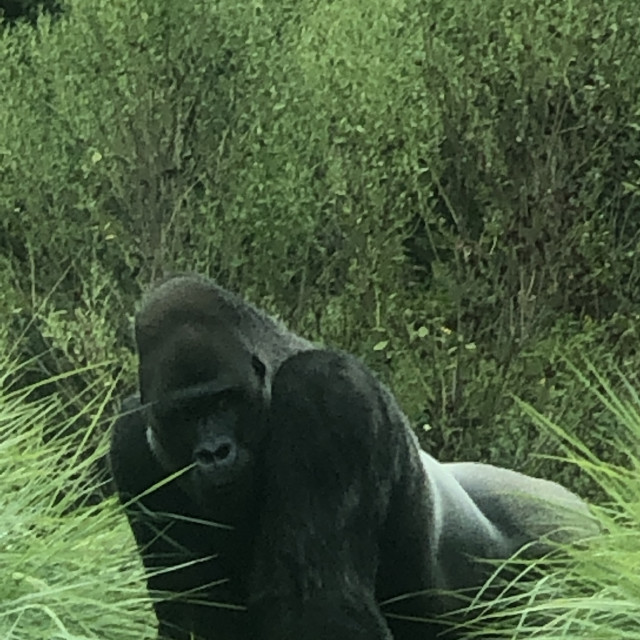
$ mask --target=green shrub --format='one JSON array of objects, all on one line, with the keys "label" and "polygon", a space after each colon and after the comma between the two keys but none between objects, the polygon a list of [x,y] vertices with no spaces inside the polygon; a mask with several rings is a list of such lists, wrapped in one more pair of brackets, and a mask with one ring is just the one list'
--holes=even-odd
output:
[{"label": "green shrub", "polygon": [[[439,456],[482,458],[549,475],[557,470],[528,455],[550,445],[523,417],[511,397],[522,396],[550,415],[564,416],[582,434],[596,442],[610,424],[590,407],[575,402],[577,391],[562,360],[582,350],[637,371],[635,332],[638,290],[638,120],[640,7],[625,0],[614,0],[605,7],[583,0],[574,3],[473,0],[458,6],[436,0],[238,3],[71,0],[55,26],[42,17],[36,29],[20,24],[0,36],[2,100],[0,124],[0,280],[8,289],[0,304],[25,359],[38,357],[28,380],[112,359],[114,377],[133,384],[129,319],[141,288],[166,270],[201,270],[284,318],[303,334],[359,353],[390,382],[412,419],[431,428],[420,437]],[[74,399],[78,385],[60,391]]]}]

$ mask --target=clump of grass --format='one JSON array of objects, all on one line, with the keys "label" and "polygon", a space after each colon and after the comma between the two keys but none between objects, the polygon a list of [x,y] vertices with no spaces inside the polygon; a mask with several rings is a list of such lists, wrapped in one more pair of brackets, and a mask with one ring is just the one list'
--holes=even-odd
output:
[{"label": "clump of grass", "polygon": [[577,466],[596,481],[605,497],[601,504],[593,507],[593,513],[602,526],[602,534],[537,562],[513,561],[511,568],[517,568],[517,578],[501,584],[500,595],[488,606],[472,605],[478,613],[465,632],[465,638],[507,638],[511,640],[579,640],[638,640],[640,627],[640,404],[638,393],[621,375],[625,397],[615,393],[606,379],[591,364],[585,364],[584,373],[574,369],[574,373],[584,384],[587,393],[592,393],[615,417],[619,428],[609,436],[626,460],[624,465],[614,464],[600,458],[560,427],[528,405],[521,403],[523,410],[543,429],[549,430],[557,436],[567,461]]},{"label": "clump of grass", "polygon": [[[2,564],[0,587],[0,637],[6,640],[53,639],[75,640],[149,638],[154,637],[154,621],[143,581],[142,572],[128,526],[113,497],[93,506],[89,499],[96,489],[95,464],[107,449],[104,433],[105,408],[110,396],[109,390],[97,385],[83,393],[86,409],[71,419],[67,418],[60,397],[50,396],[31,401],[35,388],[7,391],[5,387],[13,368],[5,365],[0,383],[0,434],[0,557]],[[84,444],[92,441],[101,443],[94,452]]]}]

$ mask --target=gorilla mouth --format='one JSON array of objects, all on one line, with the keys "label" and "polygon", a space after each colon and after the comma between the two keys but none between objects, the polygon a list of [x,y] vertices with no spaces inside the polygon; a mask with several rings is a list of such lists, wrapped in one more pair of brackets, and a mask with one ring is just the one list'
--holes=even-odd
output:
[{"label": "gorilla mouth", "polygon": [[217,475],[214,477],[208,474],[196,471],[195,476],[190,480],[195,494],[199,496],[201,502],[205,502],[215,500],[217,496],[227,496],[232,493],[236,492],[245,484],[239,480],[239,472],[228,473],[223,476]]},{"label": "gorilla mouth", "polygon": [[236,487],[236,483],[233,477],[225,480],[217,480],[212,482],[211,485],[215,490],[217,492],[222,492],[226,494],[230,493]]}]

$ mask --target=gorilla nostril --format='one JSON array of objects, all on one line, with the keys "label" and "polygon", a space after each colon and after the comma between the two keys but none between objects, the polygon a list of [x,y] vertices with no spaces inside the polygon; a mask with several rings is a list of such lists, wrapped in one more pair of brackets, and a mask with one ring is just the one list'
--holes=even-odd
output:
[{"label": "gorilla nostril", "polygon": [[214,459],[220,462],[224,461],[231,456],[232,451],[232,447],[231,443],[221,443],[213,452]]},{"label": "gorilla nostril", "polygon": [[215,464],[216,459],[214,454],[211,450],[204,448],[199,448],[195,453],[195,461],[200,464],[206,466]]},{"label": "gorilla nostril", "polygon": [[200,446],[195,452],[195,461],[199,464],[205,466],[225,466],[233,463],[236,456],[236,450],[234,442],[228,438],[221,438],[208,445]]}]

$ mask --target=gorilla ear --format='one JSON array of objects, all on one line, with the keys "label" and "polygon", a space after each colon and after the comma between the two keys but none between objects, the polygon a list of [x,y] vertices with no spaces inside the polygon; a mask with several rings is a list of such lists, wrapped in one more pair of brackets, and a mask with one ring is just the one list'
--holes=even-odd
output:
[{"label": "gorilla ear", "polygon": [[254,354],[252,357],[252,366],[256,374],[261,381],[264,381],[266,376],[266,366],[260,358]]}]

